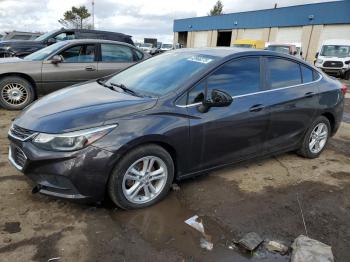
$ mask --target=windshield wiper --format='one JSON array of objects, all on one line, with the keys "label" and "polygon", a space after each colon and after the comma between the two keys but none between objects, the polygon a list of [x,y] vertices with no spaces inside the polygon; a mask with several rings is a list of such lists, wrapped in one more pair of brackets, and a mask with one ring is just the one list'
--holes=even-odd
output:
[{"label": "windshield wiper", "polygon": [[101,79],[97,79],[96,82],[101,85],[110,89],[113,90],[113,86],[110,86],[104,83],[107,82]]},{"label": "windshield wiper", "polygon": [[110,81],[110,85],[114,87],[120,88],[121,89],[125,92],[126,92],[135,96],[141,97],[143,96],[139,94],[133,90],[128,88],[124,85],[123,84],[119,84],[111,82]]}]

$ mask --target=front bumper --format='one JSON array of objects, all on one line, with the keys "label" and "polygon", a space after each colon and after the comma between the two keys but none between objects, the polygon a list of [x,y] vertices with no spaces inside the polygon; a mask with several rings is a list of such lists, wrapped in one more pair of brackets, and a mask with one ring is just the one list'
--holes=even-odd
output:
[{"label": "front bumper", "polygon": [[342,76],[350,69],[346,68],[331,68],[323,67],[319,67],[322,71],[328,74],[333,75]]},{"label": "front bumper", "polygon": [[36,184],[36,188],[39,193],[56,197],[63,198],[80,200],[103,201],[105,194],[105,190],[109,175],[113,167],[111,159],[114,153],[92,146],[89,146],[81,150],[73,152],[56,152],[43,150],[38,148],[28,141],[19,141],[9,136],[11,142],[9,148],[9,160],[12,165],[31,179]]}]

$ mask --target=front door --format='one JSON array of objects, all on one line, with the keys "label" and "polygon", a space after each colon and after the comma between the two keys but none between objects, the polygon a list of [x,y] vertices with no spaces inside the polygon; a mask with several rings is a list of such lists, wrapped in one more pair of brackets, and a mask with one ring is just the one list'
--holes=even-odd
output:
[{"label": "front door", "polygon": [[57,63],[53,63],[49,60],[43,62],[42,73],[42,84],[44,92],[47,93],[68,86],[93,79],[97,78],[97,71],[96,52],[96,48],[95,44],[81,44],[79,45],[71,46],[66,49],[62,51],[58,54],[62,57],[62,62]]},{"label": "front door", "polygon": [[[222,66],[192,89],[189,93],[187,107],[190,118],[191,161],[192,165],[190,172],[194,172],[199,169],[205,169],[234,162],[257,154],[261,152],[264,141],[269,119],[268,113],[264,108],[264,102],[259,94],[262,89],[262,85],[260,67],[260,57],[247,57],[245,58],[237,59]],[[208,98],[214,89],[226,92],[233,97],[233,102],[228,107],[212,107],[206,112],[202,113],[198,108],[203,100]]]}]

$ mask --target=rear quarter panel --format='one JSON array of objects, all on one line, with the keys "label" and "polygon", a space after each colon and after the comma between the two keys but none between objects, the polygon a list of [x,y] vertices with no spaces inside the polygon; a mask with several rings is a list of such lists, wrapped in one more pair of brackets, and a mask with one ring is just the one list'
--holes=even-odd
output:
[{"label": "rear quarter panel", "polygon": [[344,96],[341,91],[342,84],[336,79],[323,74],[323,79],[319,83],[319,115],[326,114],[331,114],[334,118],[334,125],[332,131],[332,135],[334,135],[339,127],[342,120],[343,115],[344,103]]}]

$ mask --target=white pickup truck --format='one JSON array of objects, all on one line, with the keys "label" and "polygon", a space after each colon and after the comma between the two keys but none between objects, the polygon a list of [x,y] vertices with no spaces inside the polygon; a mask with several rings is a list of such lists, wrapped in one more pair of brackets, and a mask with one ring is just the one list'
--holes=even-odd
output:
[{"label": "white pickup truck", "polygon": [[336,75],[345,79],[350,80],[350,40],[333,39],[331,40],[325,40],[320,47],[319,51],[316,53],[316,57],[315,66],[321,69],[325,72],[329,74]]}]

